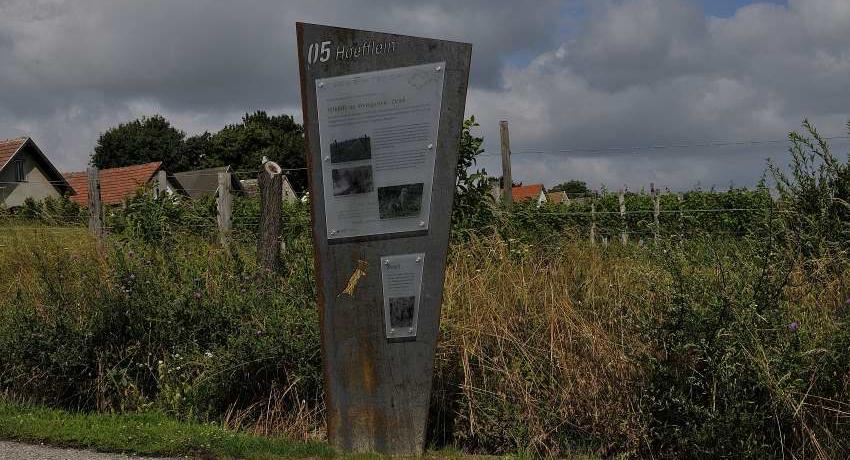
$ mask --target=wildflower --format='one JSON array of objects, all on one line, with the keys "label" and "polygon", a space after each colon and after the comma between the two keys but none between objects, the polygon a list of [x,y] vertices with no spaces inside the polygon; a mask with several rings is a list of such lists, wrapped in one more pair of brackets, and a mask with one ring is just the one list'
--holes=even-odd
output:
[{"label": "wildflower", "polygon": [[206,358],[211,358],[213,357],[213,353],[209,351],[208,351],[204,354]]},{"label": "wildflower", "polygon": [[259,337],[259,336],[263,335],[263,331],[259,330],[256,331],[256,336]]},{"label": "wildflower", "polygon": [[848,298],[845,303],[846,305],[850,306],[850,298]]},{"label": "wildflower", "polygon": [[799,324],[797,321],[793,321],[793,322],[789,324],[788,328],[790,332],[797,332],[798,328],[799,328]]},{"label": "wildflower", "polygon": [[194,296],[196,299],[200,299],[202,295],[201,294],[200,292],[196,292],[194,295]]}]

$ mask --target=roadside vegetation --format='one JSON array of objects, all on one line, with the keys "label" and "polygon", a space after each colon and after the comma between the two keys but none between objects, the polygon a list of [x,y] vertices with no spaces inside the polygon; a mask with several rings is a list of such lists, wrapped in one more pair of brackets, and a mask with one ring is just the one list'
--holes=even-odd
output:
[{"label": "roadside vegetation", "polygon": [[[462,144],[466,166],[460,179],[436,364],[429,444],[470,453],[565,457],[575,455],[670,458],[737,457],[847,458],[850,454],[850,233],[850,165],[833,154],[811,125],[791,137],[791,166],[768,170],[776,191],[693,192],[691,206],[751,210],[668,222],[657,245],[652,242],[652,222],[630,221],[627,228],[643,235],[643,244],[614,244],[621,228],[599,223],[611,236],[609,245],[591,245],[579,209],[518,205],[506,211],[487,198],[486,173],[471,173],[481,144],[470,120]],[[0,388],[11,396],[66,410],[144,417],[151,413],[227,428],[248,435],[279,436],[296,441],[322,441],[324,422],[318,328],[307,206],[298,203],[285,208],[284,265],[276,272],[261,271],[255,264],[252,219],[257,205],[246,198],[235,205],[236,236],[227,248],[216,243],[213,208],[202,203],[187,205],[141,196],[106,220],[113,232],[102,246],[90,240],[82,229],[55,232],[35,211],[24,226],[18,216],[0,231]],[[634,209],[651,206],[641,194],[633,195]]]}]

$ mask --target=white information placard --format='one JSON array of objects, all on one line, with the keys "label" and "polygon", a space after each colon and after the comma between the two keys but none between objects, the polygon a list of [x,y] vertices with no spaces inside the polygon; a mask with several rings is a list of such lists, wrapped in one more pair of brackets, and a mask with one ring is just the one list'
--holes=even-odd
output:
[{"label": "white information placard", "polygon": [[385,332],[388,339],[416,337],[417,333],[422,277],[425,254],[420,253],[381,257],[381,268],[383,295]]},{"label": "white information placard", "polygon": [[327,230],[329,239],[428,230],[437,140],[443,89],[445,62],[427,64],[316,80],[318,119]]}]

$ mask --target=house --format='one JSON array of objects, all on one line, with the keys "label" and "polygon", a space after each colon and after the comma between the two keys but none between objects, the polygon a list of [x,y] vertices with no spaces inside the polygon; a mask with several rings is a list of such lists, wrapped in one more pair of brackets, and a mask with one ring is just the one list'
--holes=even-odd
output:
[{"label": "house", "polygon": [[[299,199],[287,177],[283,174],[282,179],[283,182],[282,187],[282,198],[283,202],[297,202]],[[246,196],[255,196],[259,193],[258,188],[258,183],[257,179],[247,179],[240,181]]]},{"label": "house", "polygon": [[563,191],[558,191],[556,192],[552,192],[546,193],[546,202],[554,204],[562,204],[566,205],[570,204],[570,199],[567,194]]},{"label": "house", "polygon": [[10,208],[22,205],[26,199],[41,200],[50,197],[58,198],[64,195],[72,195],[76,192],[30,137],[20,137],[15,139],[0,140],[0,205]]},{"label": "house", "polygon": [[538,207],[547,201],[547,198],[543,184],[531,184],[533,185],[514,186],[512,189],[512,200],[515,202],[519,202],[531,200],[536,202]]},{"label": "house", "polygon": [[[101,202],[105,205],[116,205],[121,204],[128,198],[132,197],[139,188],[156,184],[159,176],[163,175],[167,177],[166,182],[166,192],[170,194],[183,193],[174,179],[166,174],[158,174],[163,171],[161,162],[153,162],[144,164],[98,170],[101,189]],[[66,180],[78,193],[70,198],[85,207],[88,203],[88,176],[86,171],[81,172],[73,172],[64,174]]]},{"label": "house", "polygon": [[[218,177],[220,173],[232,173],[231,166],[224,166],[213,168],[183,172],[173,174],[173,180],[178,184],[181,191],[191,198],[195,199],[207,196],[216,195],[218,188]],[[235,176],[231,174],[231,190],[238,193],[243,190],[242,184]]]}]

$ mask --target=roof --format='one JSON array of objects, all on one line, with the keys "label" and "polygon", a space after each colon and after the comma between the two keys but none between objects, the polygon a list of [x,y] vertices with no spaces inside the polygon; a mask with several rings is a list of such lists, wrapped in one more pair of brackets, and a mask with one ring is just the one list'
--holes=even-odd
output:
[{"label": "roof", "polygon": [[68,192],[73,195],[75,191],[30,137],[19,137],[10,139],[0,140],[0,171],[4,170],[14,156],[26,146],[30,147],[29,151],[33,153],[34,158],[39,162],[44,169],[52,185],[61,191]]},{"label": "roof", "polygon": [[[153,162],[144,164],[99,170],[99,176],[101,187],[101,202],[106,205],[112,205],[119,204],[136,192],[138,188],[150,182],[161,168],[161,162]],[[76,191],[76,195],[70,198],[81,205],[87,205],[89,188],[87,171],[66,173],[64,175],[67,180]]]},{"label": "roof", "polygon": [[531,184],[533,185],[515,186],[512,189],[512,197],[513,201],[520,201],[532,199],[537,200],[543,191],[543,184]]},{"label": "roof", "polygon": [[[218,186],[218,173],[229,173],[232,169],[228,166],[218,167],[199,170],[182,172],[173,174],[173,178],[177,181],[184,192],[191,198],[198,198],[204,196],[217,194]],[[240,181],[231,175],[231,190],[241,190],[242,188]]]},{"label": "roof", "polygon": [[20,137],[18,138],[0,140],[0,171],[4,169],[7,164],[11,159],[23,146],[29,138],[27,137]]},{"label": "roof", "polygon": [[569,202],[569,199],[566,193],[562,191],[557,192],[553,192],[547,193],[546,192],[547,202],[555,204],[560,204]]}]

